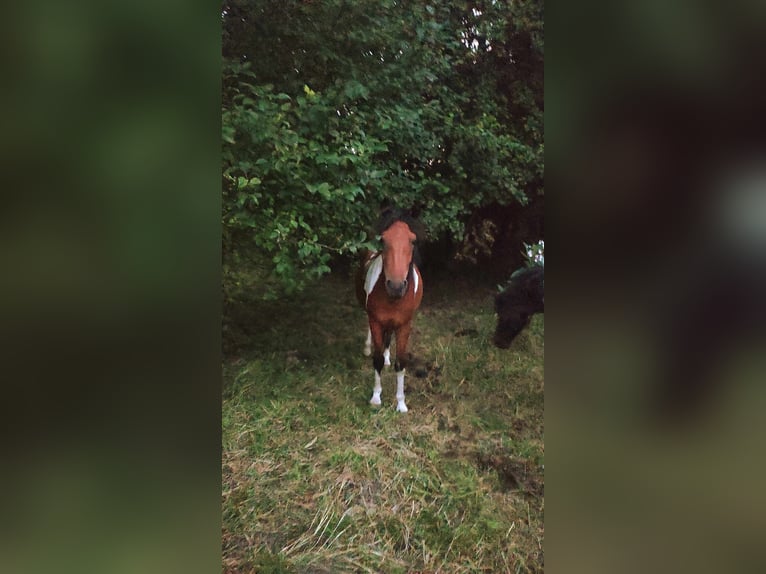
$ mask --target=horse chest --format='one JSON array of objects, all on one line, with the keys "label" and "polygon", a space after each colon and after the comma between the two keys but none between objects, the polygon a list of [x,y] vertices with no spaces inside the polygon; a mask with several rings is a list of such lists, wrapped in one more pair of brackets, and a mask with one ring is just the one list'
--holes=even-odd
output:
[{"label": "horse chest", "polygon": [[399,299],[392,299],[387,295],[382,278],[377,283],[371,294],[367,303],[367,307],[368,313],[374,315],[377,321],[387,327],[393,328],[411,321],[420,302],[420,292],[417,297],[413,292],[412,286],[403,298]]}]

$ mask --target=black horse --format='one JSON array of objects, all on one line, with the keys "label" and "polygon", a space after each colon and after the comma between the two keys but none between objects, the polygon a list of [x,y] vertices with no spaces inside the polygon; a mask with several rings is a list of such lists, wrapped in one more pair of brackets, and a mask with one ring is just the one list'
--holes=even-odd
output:
[{"label": "black horse", "polygon": [[515,338],[529,323],[534,314],[544,312],[544,266],[535,266],[527,268],[522,268],[513,273],[507,288],[495,297],[495,310],[498,316],[496,329],[494,334],[493,341],[496,346],[503,349],[507,349]]}]

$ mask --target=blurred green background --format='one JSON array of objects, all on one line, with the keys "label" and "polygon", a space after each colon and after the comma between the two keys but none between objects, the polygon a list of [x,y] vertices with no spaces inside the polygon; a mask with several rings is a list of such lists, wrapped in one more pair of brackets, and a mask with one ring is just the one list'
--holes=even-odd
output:
[{"label": "blurred green background", "polygon": [[220,15],[214,6],[176,2],[42,2],[9,5],[4,18],[0,145],[3,168],[3,207],[0,213],[0,319],[4,464],[0,548],[0,570],[7,572],[210,572],[219,567],[220,537],[220,214]]},{"label": "blurred green background", "polygon": [[762,297],[766,284],[766,170],[766,83],[761,64],[766,49],[766,11],[762,2],[629,2],[548,3],[546,13],[546,173],[549,264],[548,282],[546,422],[547,471],[546,566],[554,572],[761,572],[766,560],[759,534],[766,524],[762,417],[766,322]]}]

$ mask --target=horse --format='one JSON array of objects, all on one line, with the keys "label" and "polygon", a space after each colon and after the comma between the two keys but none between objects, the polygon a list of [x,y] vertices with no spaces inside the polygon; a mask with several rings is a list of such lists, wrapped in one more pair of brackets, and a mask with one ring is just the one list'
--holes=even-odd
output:
[{"label": "horse", "polygon": [[508,287],[495,297],[495,310],[498,316],[496,328],[493,338],[493,342],[498,348],[507,349],[515,338],[529,323],[533,315],[537,313],[544,313],[544,269],[541,265],[527,268],[522,268],[512,273]]},{"label": "horse", "polygon": [[390,208],[383,211],[375,229],[383,242],[379,251],[365,253],[356,274],[356,293],[359,303],[367,312],[369,326],[364,352],[367,357],[371,354],[375,377],[372,397],[369,402],[374,406],[381,406],[381,373],[384,365],[390,365],[390,347],[392,335],[396,340],[396,354],[394,367],[397,379],[397,411],[403,413],[408,411],[405,401],[404,386],[405,371],[411,358],[407,350],[414,315],[422,300],[424,285],[417,264],[417,241],[422,238],[423,228],[415,219],[398,209]]}]

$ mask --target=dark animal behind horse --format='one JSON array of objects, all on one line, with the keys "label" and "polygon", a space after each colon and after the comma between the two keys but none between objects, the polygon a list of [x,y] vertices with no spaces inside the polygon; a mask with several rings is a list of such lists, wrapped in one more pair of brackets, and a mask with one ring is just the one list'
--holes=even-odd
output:
[{"label": "dark animal behind horse", "polygon": [[423,294],[423,282],[415,260],[417,256],[416,243],[423,235],[423,228],[415,219],[399,210],[390,208],[383,211],[375,230],[380,235],[382,243],[381,251],[366,253],[356,277],[356,292],[358,300],[367,312],[369,328],[365,354],[369,355],[372,348],[375,383],[370,403],[376,406],[381,405],[381,372],[384,365],[390,364],[388,348],[393,335],[396,339],[397,411],[407,412],[404,394],[404,373],[409,361],[407,347],[415,311],[419,307]]},{"label": "dark animal behind horse", "polygon": [[496,328],[493,339],[494,344],[499,348],[508,349],[515,338],[529,323],[534,314],[544,312],[544,269],[541,265],[515,271],[512,276],[508,287],[495,297],[495,310],[498,316]]}]

